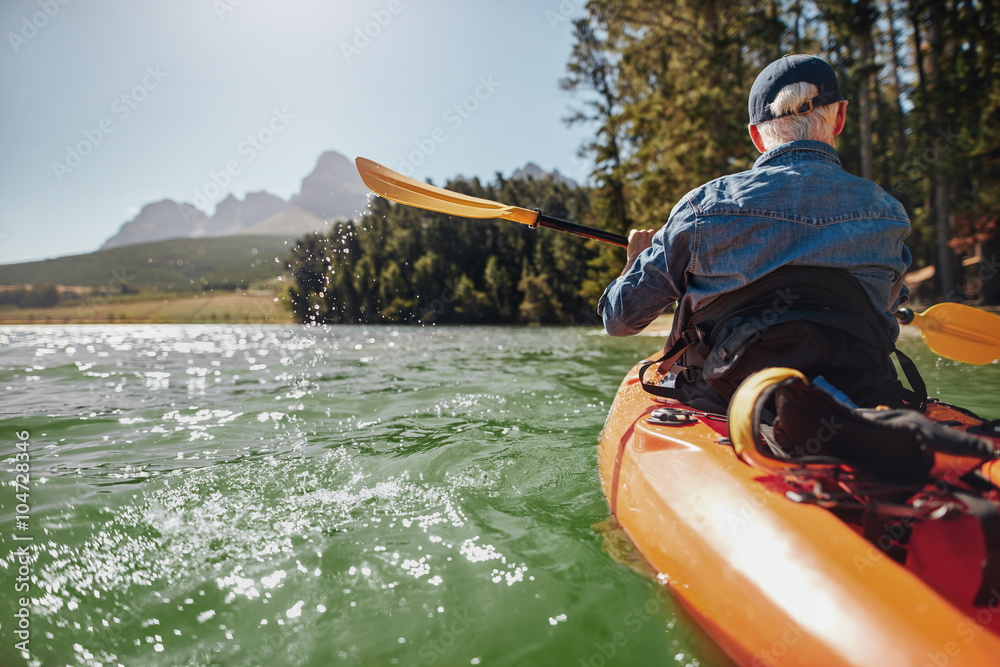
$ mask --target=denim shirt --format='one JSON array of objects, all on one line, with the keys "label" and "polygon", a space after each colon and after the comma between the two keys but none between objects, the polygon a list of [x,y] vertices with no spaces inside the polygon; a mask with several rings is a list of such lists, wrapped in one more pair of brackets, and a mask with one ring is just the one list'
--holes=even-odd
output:
[{"label": "denim shirt", "polygon": [[597,307],[609,335],[626,336],[640,332],[672,303],[679,300],[673,331],[675,335],[684,329],[691,314],[721,295],[738,289],[785,265],[803,265],[846,269],[859,280],[878,312],[884,312],[886,327],[894,341],[899,327],[892,313],[909,298],[902,278],[912,259],[904,241],[911,231],[904,207],[874,183],[847,173],[841,166],[835,149],[822,141],[802,140],[781,145],[760,156],[751,170],[721,177],[687,193],[674,207],[666,224],[653,237],[652,246],[641,253],[630,270],[608,285]]}]

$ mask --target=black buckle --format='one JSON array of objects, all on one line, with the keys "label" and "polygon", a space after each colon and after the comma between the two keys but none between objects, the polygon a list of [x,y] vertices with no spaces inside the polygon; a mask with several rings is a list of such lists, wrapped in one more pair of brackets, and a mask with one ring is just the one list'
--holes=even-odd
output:
[{"label": "black buckle", "polygon": [[677,426],[689,424],[697,422],[697,417],[690,411],[682,409],[672,408],[659,408],[652,411],[647,419],[647,422],[654,425]]}]

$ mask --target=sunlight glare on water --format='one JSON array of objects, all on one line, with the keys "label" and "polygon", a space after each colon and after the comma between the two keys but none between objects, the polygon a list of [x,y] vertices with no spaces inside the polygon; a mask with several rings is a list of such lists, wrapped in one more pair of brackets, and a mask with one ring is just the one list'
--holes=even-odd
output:
[{"label": "sunlight glare on water", "polygon": [[[202,326],[105,326],[0,328],[0,391],[4,470],[13,470],[14,433],[28,431],[31,449],[30,582],[33,664],[301,664],[306,665],[603,664],[610,645],[621,664],[715,665],[722,659],[655,583],[601,551],[608,510],[597,478],[596,441],[618,384],[631,365],[659,344],[650,338],[615,340],[586,329]],[[999,416],[993,392],[1000,366],[973,370],[935,357],[907,340],[932,388],[989,416]],[[6,583],[17,570],[12,475],[5,475],[0,491],[0,571]],[[8,622],[15,601],[5,593],[0,599],[0,664],[19,664]],[[617,632],[622,645],[606,643]]]},{"label": "sunlight glare on water", "polygon": [[[596,472],[596,440],[618,382],[649,342],[617,344],[610,355],[604,338],[576,329],[170,326],[12,328],[0,330],[0,384],[5,432],[29,431],[32,450],[32,651],[38,663],[107,664],[519,664],[599,658],[595,638],[654,597],[656,585],[609,560],[591,526],[608,516]],[[624,653],[639,659],[669,650],[695,656],[697,642],[683,626],[667,630],[675,609],[666,605],[631,635]],[[0,564],[7,573],[17,568],[14,543],[4,539]],[[3,497],[2,535],[8,535],[14,519],[11,504]]]}]

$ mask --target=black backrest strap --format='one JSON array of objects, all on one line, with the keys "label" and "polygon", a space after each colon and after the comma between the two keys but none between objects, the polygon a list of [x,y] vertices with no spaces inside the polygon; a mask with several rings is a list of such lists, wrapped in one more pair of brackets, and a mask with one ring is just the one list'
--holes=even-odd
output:
[{"label": "black backrest strap", "polygon": [[926,386],[913,360],[895,347],[893,349],[905,377],[910,385],[911,390],[902,389],[909,404],[921,412],[925,412],[927,405],[927,391]]},{"label": "black backrest strap", "polygon": [[675,342],[667,349],[663,355],[656,360],[644,363],[640,368],[639,375],[640,384],[645,391],[654,395],[667,398],[680,398],[679,393],[670,388],[648,383],[645,378],[645,372],[652,366],[661,364],[663,369],[668,370],[674,366],[688,348],[700,342],[700,334],[696,327],[690,327],[681,333]]}]

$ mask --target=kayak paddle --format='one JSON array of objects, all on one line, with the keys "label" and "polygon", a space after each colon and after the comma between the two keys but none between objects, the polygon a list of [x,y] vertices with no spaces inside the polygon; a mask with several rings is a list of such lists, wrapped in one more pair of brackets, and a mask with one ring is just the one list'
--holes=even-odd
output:
[{"label": "kayak paddle", "polygon": [[357,157],[356,165],[363,181],[374,193],[397,203],[455,216],[477,219],[501,218],[527,225],[532,228],[540,226],[627,248],[627,239],[620,235],[547,216],[537,210],[531,210],[465,195],[424,183],[395,172],[369,159]]},{"label": "kayak paddle", "polygon": [[928,348],[937,354],[961,362],[980,365],[990,363],[1000,357],[1000,316],[975,308],[956,303],[945,302],[933,306],[922,313],[914,313],[910,308],[902,308],[894,315],[903,324],[913,324],[918,327]]}]

